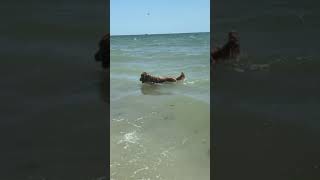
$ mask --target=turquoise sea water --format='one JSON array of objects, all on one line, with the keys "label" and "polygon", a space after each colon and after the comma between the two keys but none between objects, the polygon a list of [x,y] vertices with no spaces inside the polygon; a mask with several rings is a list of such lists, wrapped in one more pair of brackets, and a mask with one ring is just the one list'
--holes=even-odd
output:
[{"label": "turquoise sea water", "polygon": [[[210,116],[209,108],[210,90],[209,45],[210,40],[209,33],[190,33],[186,34],[141,35],[133,36],[111,36],[110,103],[111,129],[111,159],[110,166],[112,179],[209,179],[210,138],[209,134]],[[185,81],[177,84],[149,85],[142,85],[139,80],[140,74],[145,71],[156,76],[177,76],[183,71],[186,76]]]}]

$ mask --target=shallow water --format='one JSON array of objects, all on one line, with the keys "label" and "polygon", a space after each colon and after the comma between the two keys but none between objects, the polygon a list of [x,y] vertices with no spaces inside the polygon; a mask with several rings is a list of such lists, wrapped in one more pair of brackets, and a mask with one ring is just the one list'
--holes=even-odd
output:
[{"label": "shallow water", "polygon": [[[111,69],[110,73],[111,87],[110,111],[111,115],[111,159],[110,166],[112,179],[209,179],[210,149],[210,135],[209,89],[210,85],[209,76],[209,33],[196,33],[190,34],[149,35],[135,36],[111,36]],[[149,85],[139,82],[140,74],[145,71],[154,75],[168,75],[177,76],[183,71],[186,76],[186,81],[173,84]]]}]

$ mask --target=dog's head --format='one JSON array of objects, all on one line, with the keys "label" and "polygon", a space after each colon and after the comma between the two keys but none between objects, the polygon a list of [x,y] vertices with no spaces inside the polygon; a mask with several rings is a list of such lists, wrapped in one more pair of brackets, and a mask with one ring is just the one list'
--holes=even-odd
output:
[{"label": "dog's head", "polygon": [[109,58],[110,52],[110,34],[108,33],[103,37],[99,43],[99,49],[95,54],[95,60],[97,61],[101,61],[102,63],[102,67],[105,69],[109,68],[110,64]]},{"label": "dog's head", "polygon": [[148,79],[150,79],[150,75],[148,73],[144,72],[141,74],[140,80],[142,83],[147,82],[151,81]]}]

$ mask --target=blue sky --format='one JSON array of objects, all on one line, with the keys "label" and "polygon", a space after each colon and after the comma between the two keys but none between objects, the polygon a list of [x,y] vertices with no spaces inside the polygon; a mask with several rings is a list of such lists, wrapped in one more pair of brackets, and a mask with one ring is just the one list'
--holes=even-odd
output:
[{"label": "blue sky", "polygon": [[122,35],[145,34],[157,34],[174,33],[197,32],[210,32],[210,0],[110,0],[110,30],[111,35]]}]

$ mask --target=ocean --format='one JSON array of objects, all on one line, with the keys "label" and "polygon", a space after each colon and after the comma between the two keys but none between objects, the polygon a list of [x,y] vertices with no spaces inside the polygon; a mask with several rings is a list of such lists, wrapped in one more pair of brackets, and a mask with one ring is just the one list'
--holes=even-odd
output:
[{"label": "ocean", "polygon": [[[111,122],[110,135],[110,161],[111,179],[117,180],[130,179],[183,179],[187,180],[198,179],[209,179],[210,175],[210,77],[209,53],[210,47],[210,33],[184,33],[180,34],[166,34],[111,36],[110,77],[110,117]],[[187,77],[183,82],[172,84],[150,85],[140,83],[139,79],[142,72],[146,72],[158,76],[178,76],[183,71]]]},{"label": "ocean", "polygon": [[268,64],[269,68],[262,70],[240,72],[222,64],[218,64],[215,76],[211,82],[212,90],[211,94],[212,102],[211,106],[212,118],[212,132],[214,152],[213,171],[213,179],[257,179],[261,180],[276,179],[287,180],[300,179],[320,179],[319,167],[320,163],[320,144],[317,140],[320,136],[320,114],[318,110],[320,106],[320,82],[319,78],[320,74],[319,32],[320,28],[318,7],[320,3],[313,1],[285,1],[281,0],[263,1],[244,0],[246,1],[227,0],[225,1],[216,1],[212,10],[213,18],[211,40],[213,46],[222,45],[226,40],[228,31],[234,30],[238,32],[240,36],[241,55],[240,61],[245,64]]}]

